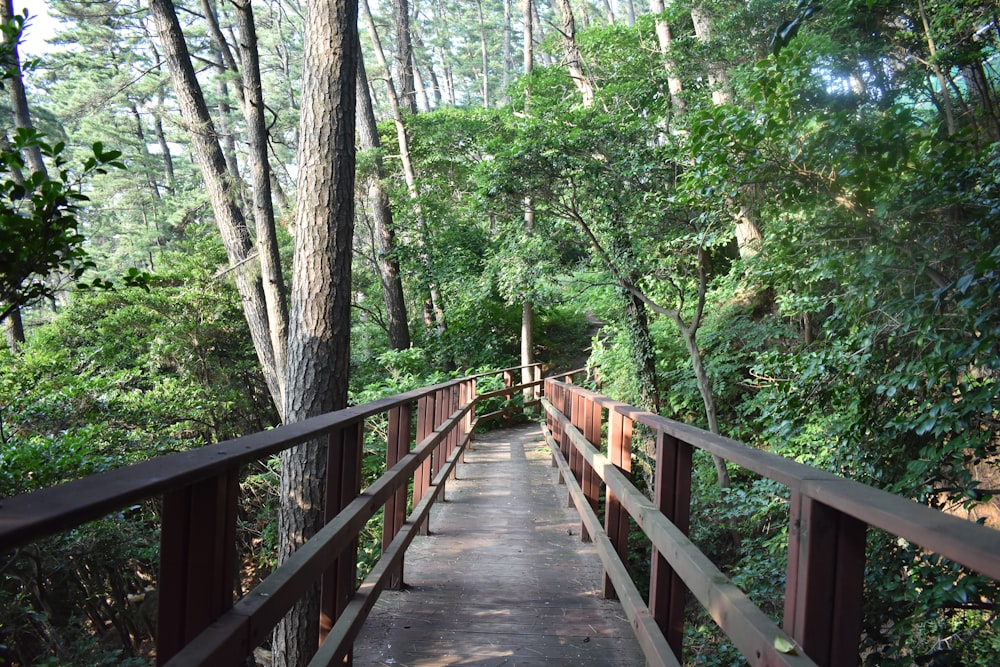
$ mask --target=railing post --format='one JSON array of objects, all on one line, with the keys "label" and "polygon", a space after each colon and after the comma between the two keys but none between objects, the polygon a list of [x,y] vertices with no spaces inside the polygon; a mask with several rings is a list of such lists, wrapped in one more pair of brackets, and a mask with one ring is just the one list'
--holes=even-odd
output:
[{"label": "railing post", "polygon": [[[631,475],[631,453],[633,421],[612,408],[609,411],[608,454],[611,463],[624,473]],[[605,529],[621,561],[628,562],[629,517],[618,500],[610,489],[606,489]],[[605,571],[603,592],[605,598],[616,599],[618,595]]]},{"label": "railing post", "polygon": [[[458,422],[453,427],[448,438],[449,443],[447,457],[449,458],[459,446],[462,434],[462,423]],[[449,416],[459,409],[461,402],[462,384],[455,384],[450,391],[450,407]],[[450,479],[457,479],[458,467],[457,465],[452,468]]]},{"label": "railing post", "polygon": [[[582,456],[567,433],[565,440],[568,451],[567,459],[571,473],[578,484],[583,488]],[[570,422],[579,432],[583,433],[585,420],[583,398],[578,392],[572,391],[570,395],[569,404],[571,408],[569,415]],[[573,508],[573,501],[570,495],[567,500],[567,506]]]},{"label": "railing post", "polygon": [[191,640],[232,606],[237,561],[236,546],[236,529],[239,492],[239,471],[234,469],[163,495],[157,635],[157,664],[164,664]]},{"label": "railing post", "polygon": [[[387,436],[386,465],[387,471],[409,453],[411,444],[412,407],[410,403],[404,403],[390,410]],[[403,483],[388,500],[385,506],[383,516],[382,546],[383,552],[400,531],[407,515],[407,486]],[[401,590],[403,583],[403,563],[389,575],[387,587],[392,590]]]},{"label": "railing post", "polygon": [[[435,395],[431,393],[418,399],[418,409],[416,442],[420,443],[430,435],[434,429],[433,421],[435,414]],[[416,506],[423,498],[429,489],[432,478],[432,460],[431,455],[425,458],[414,474],[413,495],[413,505]],[[425,535],[429,534],[429,517],[422,522],[418,530],[419,534]]]},{"label": "railing post", "polygon": [[858,665],[865,561],[866,524],[794,490],[790,499],[790,520],[784,620],[783,629],[799,643],[807,655],[821,667]]},{"label": "railing post", "polygon": [[[435,431],[444,423],[449,413],[450,401],[450,392],[448,387],[444,387],[436,392],[434,426]],[[442,438],[434,450],[432,468],[432,479],[436,478],[438,474],[444,467],[444,463],[447,456],[448,444],[448,436]],[[446,493],[445,480],[442,479],[440,495],[441,502],[445,502],[446,498]]]},{"label": "railing post", "polygon": [[[329,437],[327,452],[327,475],[325,497],[325,522],[329,522],[360,493],[361,479],[361,462],[364,434],[364,422],[362,421],[332,432]],[[321,644],[347,605],[356,588],[357,556],[358,542],[356,537],[333,562],[323,575],[320,602],[320,642]],[[352,664],[353,648],[347,648],[344,664]]]},{"label": "railing post", "polygon": [[[573,394],[566,386],[560,388],[561,397],[559,408],[567,423],[572,423],[573,407]],[[572,449],[567,429],[563,425],[560,429],[559,447],[567,464],[571,463],[571,458],[570,453]]]},{"label": "railing post", "polygon": [[[590,397],[581,395],[583,410],[582,420],[583,424],[582,432],[587,441],[600,451],[601,447],[601,432],[602,410],[600,405]],[[599,508],[601,480],[599,476],[583,455],[578,452],[582,478],[581,486],[592,509],[596,514]],[[592,538],[585,526],[581,523],[581,539],[585,542],[590,542]]]},{"label": "railing post", "polygon": [[[657,458],[654,482],[654,500],[661,512],[685,534],[689,531],[692,458],[692,446],[659,430],[656,445]],[[683,582],[657,550],[653,549],[652,555],[650,587],[650,611],[679,661],[682,661],[683,622],[686,588]]]},{"label": "railing post", "polygon": [[463,419],[463,437],[467,434],[469,441],[468,446],[463,451],[460,460],[461,463],[465,463],[466,452],[471,448],[473,424],[475,417],[475,402],[477,391],[477,383],[474,377],[467,382],[462,384],[463,392],[462,406],[473,404]]},{"label": "railing post", "polygon": [[[503,410],[503,420],[508,426],[511,420],[510,406],[509,404],[513,396],[513,392],[507,391],[504,395],[506,404]],[[505,388],[509,389],[514,386],[514,378],[513,371],[507,369],[503,374]]]}]

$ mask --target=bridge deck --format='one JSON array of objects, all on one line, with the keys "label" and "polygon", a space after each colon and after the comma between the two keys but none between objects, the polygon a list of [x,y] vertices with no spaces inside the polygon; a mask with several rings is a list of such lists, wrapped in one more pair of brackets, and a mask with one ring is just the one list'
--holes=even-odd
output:
[{"label": "bridge deck", "polygon": [[355,644],[355,666],[428,667],[446,665],[585,667],[589,665],[639,667],[646,664],[619,603],[601,598],[602,570],[594,545],[580,542],[577,512],[567,508],[566,491],[555,484],[549,451],[536,425],[478,435],[458,472],[458,479],[447,482],[447,503],[438,503],[431,514],[431,537],[417,537],[407,554],[404,592],[384,592]]}]

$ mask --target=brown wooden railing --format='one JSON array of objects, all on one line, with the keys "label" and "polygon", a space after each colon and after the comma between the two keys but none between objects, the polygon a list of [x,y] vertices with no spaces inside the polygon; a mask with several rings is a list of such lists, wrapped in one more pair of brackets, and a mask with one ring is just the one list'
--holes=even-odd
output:
[{"label": "brown wooden railing", "polygon": [[[542,399],[553,456],[582,519],[582,536],[595,542],[606,571],[605,593],[619,597],[651,665],[680,665],[685,593],[690,591],[752,665],[844,667],[858,664],[867,529],[874,526],[1000,582],[1000,532],[935,510],[912,501],[623,404],[562,380],[547,378]],[[698,448],[790,488],[788,555],[783,627],[779,628],[686,537],[690,522],[692,452]],[[636,489],[629,480],[633,426],[641,423],[654,434],[656,448],[653,502]],[[629,515],[652,543],[653,553],[648,607],[625,570]],[[606,502],[604,527],[596,514],[603,487]]]},{"label": "brown wooden railing", "polygon": [[[514,376],[522,367],[471,376],[349,408],[271,430],[164,457],[0,501],[0,555],[32,541],[67,530],[145,500],[162,496],[157,663],[181,666],[243,664],[300,596],[321,580],[321,634],[325,640],[311,665],[341,664],[365,618],[383,588],[400,585],[406,547],[426,525],[430,506],[444,491],[445,483],[479,422],[510,415],[510,400],[501,410],[477,417],[475,406],[489,398],[531,390],[536,406],[541,380],[540,366],[531,365],[535,382],[515,386]],[[236,602],[233,593],[237,565],[236,530],[240,472],[243,466],[318,437],[328,439],[327,524],[258,586]],[[361,461],[365,419],[384,414],[388,417],[385,475],[361,491]],[[356,587],[358,535],[370,518],[384,506],[382,556],[360,587]],[[501,373],[505,388],[477,394],[478,379]]]}]

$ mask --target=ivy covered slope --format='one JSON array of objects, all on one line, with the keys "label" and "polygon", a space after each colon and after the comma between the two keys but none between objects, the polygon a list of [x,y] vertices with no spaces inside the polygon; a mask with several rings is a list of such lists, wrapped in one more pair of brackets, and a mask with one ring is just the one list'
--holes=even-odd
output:
[{"label": "ivy covered slope", "polygon": [[[691,1],[414,3],[400,0],[359,8],[365,78],[359,86],[351,296],[350,401],[363,402],[462,372],[538,359],[551,371],[587,365],[608,395],[999,528],[1000,218],[1000,34],[994,4],[961,0]],[[282,390],[296,212],[315,203],[296,200],[305,18],[311,3],[297,0],[214,1],[49,0],[60,47],[24,67],[30,129],[17,119],[20,101],[3,102],[2,316],[12,344],[0,357],[0,497],[276,425],[283,414]],[[155,507],[151,504],[21,551],[0,569],[0,664],[148,664],[155,593]],[[999,600],[995,586],[908,545],[871,533],[862,656],[866,665],[1000,665]],[[698,460],[693,536],[765,611],[779,618],[785,571],[786,491],[716,461]],[[245,473],[241,585],[249,585],[276,562],[277,460]],[[734,665],[740,661],[707,620],[692,618],[686,640],[691,665]],[[365,475],[380,473],[380,425],[372,423],[366,445]],[[646,485],[653,452],[641,438],[636,447],[636,480]],[[10,94],[20,77],[8,45],[4,63]],[[55,225],[51,244],[39,248],[38,222]],[[649,560],[638,544],[633,558],[637,579]],[[361,548],[367,564],[378,555],[375,538]],[[9,16],[8,41],[22,25]]]}]

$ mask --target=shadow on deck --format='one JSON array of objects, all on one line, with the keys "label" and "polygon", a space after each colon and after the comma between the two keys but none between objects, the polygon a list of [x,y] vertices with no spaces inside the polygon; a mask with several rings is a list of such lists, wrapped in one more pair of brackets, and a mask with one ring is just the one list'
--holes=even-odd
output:
[{"label": "shadow on deck", "polygon": [[446,487],[447,502],[435,504],[430,521],[431,535],[416,538],[407,553],[404,592],[384,591],[355,643],[355,666],[510,665],[529,666],[642,665],[646,662],[619,602],[602,598],[602,566],[593,544],[581,542],[579,515],[567,507],[565,486],[558,486],[549,448],[538,424],[477,435],[454,479]]}]

